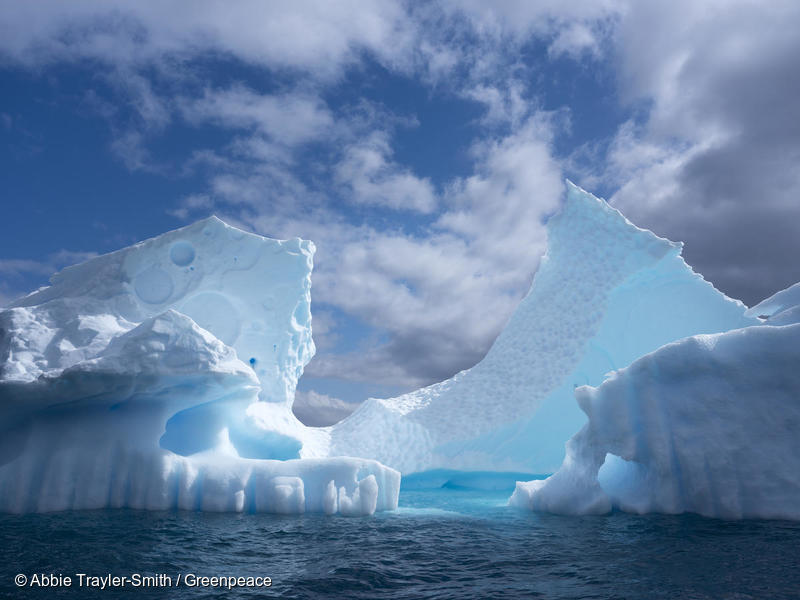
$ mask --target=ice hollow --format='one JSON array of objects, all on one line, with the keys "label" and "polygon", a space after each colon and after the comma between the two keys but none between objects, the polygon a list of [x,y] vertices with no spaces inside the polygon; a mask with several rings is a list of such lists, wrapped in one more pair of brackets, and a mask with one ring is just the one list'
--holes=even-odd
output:
[{"label": "ice hollow", "polygon": [[548,222],[548,247],[529,291],[481,363],[441,383],[392,399],[370,399],[343,421],[331,428],[331,454],[370,457],[408,474],[436,469],[515,471],[544,474],[556,471],[564,457],[564,444],[586,421],[572,395],[576,386],[600,384],[606,374],[667,343],[693,334],[719,332],[759,322],[745,315],[745,305],[722,294],[689,267],[680,256],[681,246],[631,224],[623,215],[603,201],[569,183],[565,204]]}]

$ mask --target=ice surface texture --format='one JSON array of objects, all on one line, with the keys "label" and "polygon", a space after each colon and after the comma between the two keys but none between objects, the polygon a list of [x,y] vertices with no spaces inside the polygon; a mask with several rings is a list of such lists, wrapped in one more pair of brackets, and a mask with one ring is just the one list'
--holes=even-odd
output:
[{"label": "ice surface texture", "polygon": [[299,240],[277,241],[246,233],[211,218],[64,270],[52,278],[52,285],[25,297],[0,315],[0,510],[18,512],[110,507],[248,510],[286,513],[314,512],[364,514],[396,507],[400,475],[374,461],[351,458],[295,460],[315,453],[322,432],[308,431],[290,412],[296,384],[314,350],[309,307],[313,244]]},{"label": "ice surface texture", "polygon": [[553,473],[564,459],[564,443],[586,422],[572,394],[576,386],[602,383],[604,375],[667,343],[693,334],[719,332],[759,322],[744,315],[746,306],[721,294],[687,265],[680,256],[681,246],[634,226],[619,211],[570,183],[566,203],[548,222],[548,248],[529,291],[484,359],[477,365],[444,382],[389,400],[371,399],[331,430],[331,454],[371,457],[406,474],[440,468],[451,469]]},{"label": "ice surface texture", "polygon": [[519,483],[510,504],[538,510],[568,514],[605,513],[614,507],[631,512],[694,513],[720,518],[800,518],[800,323],[795,325],[750,327],[715,335],[697,335],[663,347],[611,375],[600,387],[582,387],[575,391],[579,404],[590,419],[586,426],[569,441],[567,456],[561,469],[547,480]]}]

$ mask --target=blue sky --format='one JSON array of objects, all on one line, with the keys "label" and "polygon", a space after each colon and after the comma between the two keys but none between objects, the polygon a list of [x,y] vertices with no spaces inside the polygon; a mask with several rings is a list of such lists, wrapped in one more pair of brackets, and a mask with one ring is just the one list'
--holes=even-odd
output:
[{"label": "blue sky", "polygon": [[800,6],[792,2],[504,2],[191,3],[75,2],[0,3],[0,204],[0,305],[44,283],[53,271],[93,254],[111,251],[212,214],[265,236],[310,238],[318,245],[312,295],[317,353],[301,383],[301,394],[323,404],[394,394],[445,378],[480,360],[527,288],[546,245],[545,220],[559,206],[565,177],[608,199],[637,224],[684,243],[687,261],[725,292],[750,304],[799,279],[800,171],[800,35]]}]

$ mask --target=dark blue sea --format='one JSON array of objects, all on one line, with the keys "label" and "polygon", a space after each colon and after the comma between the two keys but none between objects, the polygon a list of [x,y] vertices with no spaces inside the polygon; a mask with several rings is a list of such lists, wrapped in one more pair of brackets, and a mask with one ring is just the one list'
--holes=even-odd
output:
[{"label": "dark blue sea", "polygon": [[[618,513],[606,516],[578,518],[526,513],[505,507],[508,492],[440,491],[402,491],[400,510],[364,518],[222,514],[109,510],[18,516],[0,514],[0,594],[4,598],[359,598],[502,598],[691,599],[770,600],[800,598],[800,523],[777,521],[724,521],[692,516],[636,516]],[[271,587],[212,587],[200,577],[271,577]],[[124,588],[79,587],[79,573],[96,577],[114,575],[128,580]],[[71,587],[29,587],[36,574],[72,579]],[[27,586],[17,587],[13,581],[20,574],[29,580]]]}]

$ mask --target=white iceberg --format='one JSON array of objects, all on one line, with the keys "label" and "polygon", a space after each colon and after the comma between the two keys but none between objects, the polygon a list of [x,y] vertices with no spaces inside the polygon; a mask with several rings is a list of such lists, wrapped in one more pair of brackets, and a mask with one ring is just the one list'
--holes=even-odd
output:
[{"label": "white iceberg", "polygon": [[719,518],[775,518],[800,519],[800,332],[800,325],[750,327],[715,335],[700,335],[669,344],[614,373],[600,387],[579,387],[575,396],[590,421],[567,443],[567,456],[560,470],[546,480],[519,483],[509,503],[524,508],[566,514],[604,513],[614,508],[637,513],[655,512],[668,513],[692,512]]},{"label": "white iceberg", "polygon": [[312,512],[365,514],[397,507],[400,474],[372,460],[349,458],[304,458],[321,454],[325,433],[305,428],[290,411],[296,383],[314,352],[309,305],[313,244],[299,240],[277,241],[246,233],[211,218],[64,270],[52,278],[52,285],[21,299],[0,315],[0,512],[23,512],[106,507],[171,508],[291,513]]},{"label": "white iceberg", "polygon": [[800,290],[796,285],[750,309],[721,293],[683,262],[679,245],[636,227],[607,204],[571,184],[563,208],[548,220],[548,250],[526,296],[482,362],[449,380],[394,399],[368,401],[333,427],[307,428],[291,413],[296,384],[315,349],[311,338],[310,277],[314,248],[311,242],[270,240],[229,227],[214,217],[61,271],[47,286],[0,311],[0,511],[23,512],[102,507],[365,514],[397,507],[401,471],[415,487],[450,485],[498,489],[528,473],[557,473],[545,481],[519,483],[511,503],[535,509],[569,513],[597,513],[617,507],[630,511],[695,512],[717,516],[778,516],[798,518],[798,429]]},{"label": "white iceberg", "polygon": [[640,356],[670,342],[696,333],[715,333],[759,322],[755,317],[745,316],[745,305],[722,294],[689,267],[680,256],[681,246],[636,227],[607,203],[569,183],[566,203],[548,222],[548,249],[529,291],[481,363],[441,383],[392,399],[371,399],[331,430],[330,455],[367,456],[407,474],[443,469],[478,471],[511,471],[544,474],[557,470],[564,457],[564,444],[586,421],[573,397],[575,387],[602,383],[605,373],[626,366]]}]

